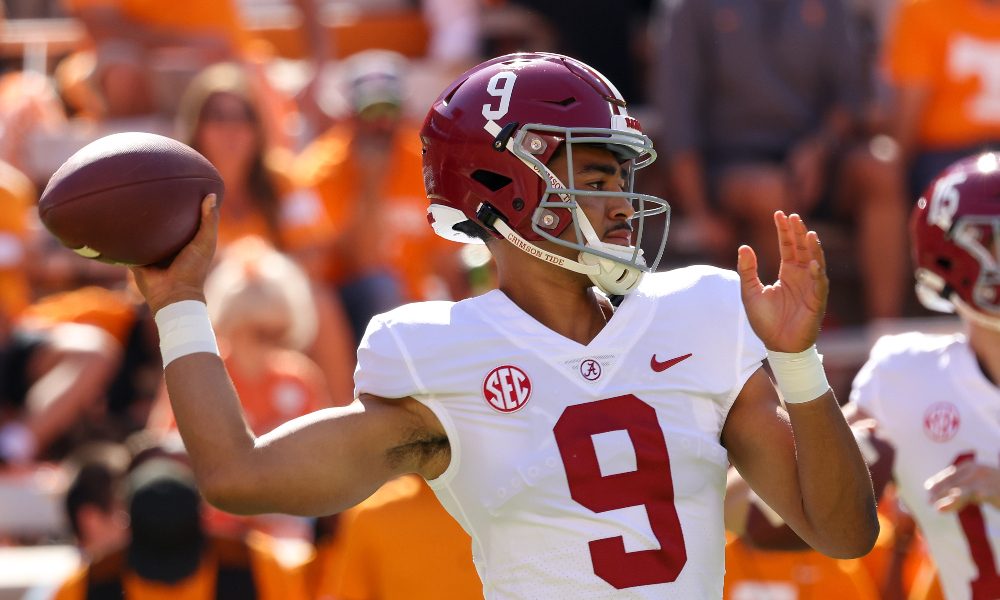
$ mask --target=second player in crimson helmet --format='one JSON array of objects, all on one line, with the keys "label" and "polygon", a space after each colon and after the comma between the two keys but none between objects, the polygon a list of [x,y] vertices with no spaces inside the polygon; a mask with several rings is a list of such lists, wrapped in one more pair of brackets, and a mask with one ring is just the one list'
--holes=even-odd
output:
[{"label": "second player in crimson helmet", "polygon": [[953,164],[935,179],[919,199],[911,217],[911,232],[914,242],[918,299],[929,309],[944,312],[958,311],[964,318],[1000,330],[1000,153],[989,152],[968,157]]}]

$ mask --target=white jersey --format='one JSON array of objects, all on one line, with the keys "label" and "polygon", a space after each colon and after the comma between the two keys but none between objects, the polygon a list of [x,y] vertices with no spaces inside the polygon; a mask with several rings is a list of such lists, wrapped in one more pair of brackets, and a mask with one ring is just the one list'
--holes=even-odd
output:
[{"label": "white jersey", "polygon": [[877,421],[879,431],[895,448],[893,473],[900,495],[923,532],[938,568],[945,596],[951,600],[1000,598],[1000,580],[996,569],[1000,555],[1000,511],[989,505],[972,505],[957,514],[938,512],[930,503],[924,484],[927,479],[960,460],[973,460],[996,467],[1000,461],[1000,390],[983,375],[964,335],[947,336],[910,333],[880,338],[872,350],[870,359],[856,377],[850,399]]},{"label": "white jersey", "polygon": [[639,288],[624,300],[602,332],[587,346],[560,336],[531,318],[499,291],[457,303],[437,302],[407,305],[373,319],[359,349],[355,391],[390,398],[412,396],[430,408],[444,427],[451,446],[451,464],[431,485],[443,505],[472,537],[474,560],[488,599],[721,598],[724,569],[724,533],[722,511],[728,456],[719,439],[729,409],[747,379],[760,367],[765,351],[746,321],[736,273],[708,267],[693,267],[646,276]]}]

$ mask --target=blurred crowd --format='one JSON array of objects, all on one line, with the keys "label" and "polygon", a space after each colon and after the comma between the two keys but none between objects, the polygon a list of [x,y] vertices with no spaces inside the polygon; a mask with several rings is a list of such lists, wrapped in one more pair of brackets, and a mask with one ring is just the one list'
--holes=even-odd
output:
[{"label": "blurred crowd", "polygon": [[[307,412],[352,402],[354,349],[372,315],[409,301],[468,298],[492,287],[489,255],[436,238],[427,224],[417,129],[426,108],[447,82],[485,57],[517,50],[558,51],[580,58],[616,81],[660,151],[660,159],[641,174],[640,189],[666,197],[675,209],[663,268],[699,261],[733,269],[738,243],[751,243],[772,277],[777,264],[771,216],[776,209],[801,213],[823,236],[833,285],[827,331],[923,314],[911,301],[906,220],[913,202],[936,173],[956,158],[1000,145],[1000,3],[988,0],[631,0],[615,3],[587,0],[5,0],[0,28],[0,545],[12,548],[71,542],[79,548],[80,567],[29,597],[161,597],[388,598],[471,598],[481,594],[467,538],[417,478],[397,480],[348,513],[309,521],[276,515],[250,518],[222,513],[203,505],[193,487],[164,390],[155,327],[123,268],[77,257],[40,226],[35,205],[51,173],[76,150],[104,134],[140,130],[169,135],[194,147],[217,167],[225,183],[217,263],[205,290],[223,356],[254,432],[263,433]],[[767,509],[734,477],[727,506],[727,598],[935,598],[934,573],[910,518],[885,494],[882,537],[873,555],[857,561],[838,561],[783,544],[766,534]],[[16,501],[57,502],[62,517],[34,527],[21,519]]]}]

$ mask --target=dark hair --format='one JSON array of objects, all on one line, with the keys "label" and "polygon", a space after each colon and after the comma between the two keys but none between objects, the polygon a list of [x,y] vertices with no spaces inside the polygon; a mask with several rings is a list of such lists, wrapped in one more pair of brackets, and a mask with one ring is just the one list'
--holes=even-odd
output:
[{"label": "dark hair", "polygon": [[481,225],[473,220],[466,220],[453,225],[453,229],[468,236],[479,239],[486,243],[488,243],[494,239],[494,236]]},{"label": "dark hair", "polygon": [[111,512],[114,506],[115,490],[117,484],[115,475],[107,464],[95,463],[84,464],[79,470],[68,488],[65,499],[65,509],[74,535],[80,540],[81,534],[79,519],[79,512],[82,507],[89,505],[94,506],[106,513]]}]

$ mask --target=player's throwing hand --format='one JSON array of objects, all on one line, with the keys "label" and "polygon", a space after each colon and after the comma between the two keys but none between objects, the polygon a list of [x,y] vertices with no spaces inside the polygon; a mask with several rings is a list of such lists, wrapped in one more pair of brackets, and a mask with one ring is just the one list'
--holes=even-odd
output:
[{"label": "player's throwing hand", "polygon": [[193,239],[175,258],[169,267],[165,269],[154,267],[135,267],[131,269],[135,277],[137,285],[148,303],[153,314],[168,304],[184,300],[198,300],[204,302],[203,285],[211,266],[216,244],[219,217],[215,195],[211,194],[202,200],[201,211],[201,223],[198,231]]}]

